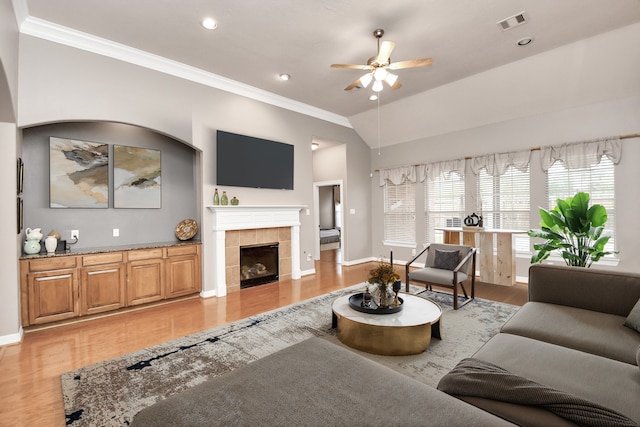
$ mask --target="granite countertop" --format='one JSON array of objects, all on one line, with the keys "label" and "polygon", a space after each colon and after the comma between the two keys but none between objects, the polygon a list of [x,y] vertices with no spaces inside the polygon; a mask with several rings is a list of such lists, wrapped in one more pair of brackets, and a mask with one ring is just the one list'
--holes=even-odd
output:
[{"label": "granite countertop", "polygon": [[29,255],[24,254],[18,259],[32,259],[47,258],[61,256],[72,256],[90,254],[114,252],[141,249],[160,248],[172,246],[183,246],[196,244],[200,244],[202,241],[195,239],[183,241],[177,240],[173,241],[125,245],[82,248],[74,248],[73,245],[68,245],[70,249],[63,252],[57,252],[53,254],[48,254],[45,252],[41,252],[37,254]]}]

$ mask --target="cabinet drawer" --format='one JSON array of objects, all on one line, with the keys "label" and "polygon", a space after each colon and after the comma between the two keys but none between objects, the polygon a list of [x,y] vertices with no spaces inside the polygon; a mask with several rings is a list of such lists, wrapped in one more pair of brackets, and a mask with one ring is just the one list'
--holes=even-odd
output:
[{"label": "cabinet drawer", "polygon": [[29,271],[35,272],[42,271],[54,270],[68,268],[76,268],[76,257],[72,256],[64,256],[62,257],[54,257],[42,259],[30,260],[29,263]]},{"label": "cabinet drawer", "polygon": [[163,248],[154,248],[152,249],[133,250],[128,252],[128,257],[129,261],[157,258],[163,258]]},{"label": "cabinet drawer", "polygon": [[185,245],[187,246],[172,247],[168,247],[167,250],[167,256],[169,257],[183,255],[197,254],[198,252],[198,246],[196,245]]},{"label": "cabinet drawer", "polygon": [[115,252],[113,253],[106,253],[91,255],[87,255],[83,256],[82,265],[87,266],[98,265],[112,263],[119,263],[123,262],[123,252]]}]

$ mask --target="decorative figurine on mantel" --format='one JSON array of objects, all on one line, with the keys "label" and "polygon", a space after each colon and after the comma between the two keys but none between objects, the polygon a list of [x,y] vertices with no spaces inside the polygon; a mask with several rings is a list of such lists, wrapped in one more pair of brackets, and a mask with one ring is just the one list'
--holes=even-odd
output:
[{"label": "decorative figurine on mantel", "polygon": [[220,204],[223,205],[228,205],[228,197],[225,190],[224,192],[223,190],[222,196],[220,200]]},{"label": "decorative figurine on mantel", "polygon": [[213,199],[213,205],[218,205],[220,204],[220,200],[217,187],[215,189]]}]

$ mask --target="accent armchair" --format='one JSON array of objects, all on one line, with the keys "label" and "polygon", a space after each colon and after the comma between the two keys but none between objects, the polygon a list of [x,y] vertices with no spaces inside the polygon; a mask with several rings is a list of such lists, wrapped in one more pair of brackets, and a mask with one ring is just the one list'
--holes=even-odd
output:
[{"label": "accent armchair", "polygon": [[[468,246],[432,243],[425,247],[422,251],[406,264],[405,268],[406,276],[406,289],[408,293],[410,281],[426,284],[427,289],[431,289],[432,285],[453,288],[453,306],[456,310],[475,298],[476,248]],[[425,268],[410,270],[411,265],[426,252]],[[463,283],[470,277],[471,279],[471,291],[468,295]],[[458,284],[464,296],[463,302],[459,304],[458,299]]]}]

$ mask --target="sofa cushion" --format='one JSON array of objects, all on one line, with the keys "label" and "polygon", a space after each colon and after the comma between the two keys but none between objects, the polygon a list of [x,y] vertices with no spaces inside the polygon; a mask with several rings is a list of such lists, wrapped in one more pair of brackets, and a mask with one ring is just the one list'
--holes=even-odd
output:
[{"label": "sofa cushion", "polygon": [[394,425],[413,426],[438,426],[449,425],[472,426],[503,426],[512,424],[344,348],[319,338],[311,338],[203,383],[142,410],[134,418],[132,425],[136,427],[165,425],[178,426],[278,426],[359,425],[382,426]]},{"label": "sofa cushion", "polygon": [[[511,372],[552,388],[558,389],[595,403],[599,404],[625,415],[640,424],[640,407],[637,403],[637,396],[640,396],[640,372],[637,366],[584,352],[508,333],[499,333],[486,343],[473,357],[493,363]],[[516,420],[512,418],[512,422],[531,425],[531,420]],[[494,408],[493,413],[503,416]]]},{"label": "sofa cushion", "polygon": [[640,334],[624,326],[625,317],[560,305],[537,302],[528,302],[502,327],[501,331],[512,334],[519,335],[591,353],[631,364],[636,365],[636,350],[640,343]]},{"label": "sofa cushion", "polygon": [[625,325],[631,328],[640,333],[640,298],[632,309],[630,313],[625,320]]}]

